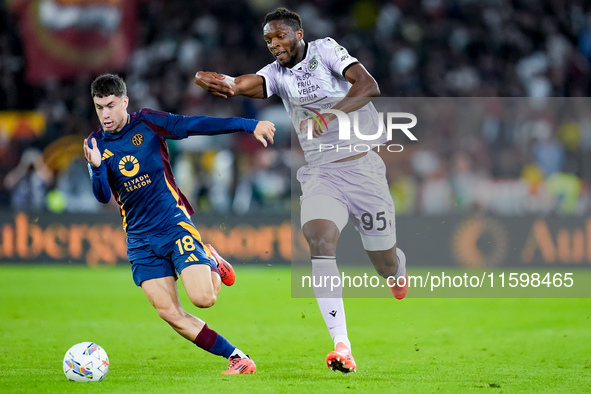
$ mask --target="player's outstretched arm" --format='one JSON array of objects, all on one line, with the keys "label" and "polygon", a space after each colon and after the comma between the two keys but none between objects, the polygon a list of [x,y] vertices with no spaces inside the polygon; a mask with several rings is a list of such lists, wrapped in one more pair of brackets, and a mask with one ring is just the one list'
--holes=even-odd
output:
[{"label": "player's outstretched arm", "polygon": [[259,121],[253,133],[254,137],[261,142],[264,147],[268,147],[267,142],[268,141],[272,144],[274,144],[274,138],[275,128],[273,123],[269,121]]},{"label": "player's outstretched arm", "polygon": [[194,82],[202,88],[216,96],[226,98],[234,96],[241,95],[253,98],[264,98],[263,81],[263,77],[255,74],[247,74],[235,78],[214,72],[200,71],[195,74]]}]

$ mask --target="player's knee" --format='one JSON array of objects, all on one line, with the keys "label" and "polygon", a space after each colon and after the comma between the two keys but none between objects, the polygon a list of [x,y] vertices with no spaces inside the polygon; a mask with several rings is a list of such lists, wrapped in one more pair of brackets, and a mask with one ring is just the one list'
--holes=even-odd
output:
[{"label": "player's knee", "polygon": [[333,256],[336,254],[336,241],[331,238],[323,237],[311,237],[307,239],[312,255]]},{"label": "player's knee", "polygon": [[217,299],[216,295],[212,293],[202,293],[194,295],[191,296],[190,299],[193,304],[194,305],[200,308],[208,308],[212,306],[216,303]]},{"label": "player's knee", "polygon": [[336,247],[340,233],[338,229],[334,223],[327,221],[321,221],[324,223],[315,223],[312,221],[305,224],[302,229],[305,238],[308,243],[312,255],[317,255],[334,256],[336,252]]}]

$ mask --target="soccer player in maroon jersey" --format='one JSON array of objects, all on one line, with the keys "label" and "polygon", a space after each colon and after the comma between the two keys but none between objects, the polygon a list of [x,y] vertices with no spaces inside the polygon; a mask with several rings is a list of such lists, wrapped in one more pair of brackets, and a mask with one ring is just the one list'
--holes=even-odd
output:
[{"label": "soccer player in maroon jersey", "polygon": [[91,93],[100,125],[84,142],[84,152],[88,165],[94,194],[99,202],[108,203],[112,194],[119,205],[127,241],[127,252],[136,285],[140,286],[160,317],[170,324],[174,330],[206,351],[229,359],[229,367],[223,374],[252,373],[256,371],[255,363],[247,355],[209,327],[204,321],[186,312],[180,303],[176,281],[178,273],[191,302],[197,307],[208,308],[215,304],[222,283],[232,285],[235,279],[234,271],[229,263],[222,258],[211,245],[204,244],[191,219],[193,209],[176,184],[171,169],[166,139],[182,139],[194,135],[211,135],[245,131],[251,133],[266,147],[268,141],[272,143],[275,129],[271,122],[239,118],[215,118],[204,116],[184,116],[146,109],[128,115],[127,109],[129,100],[125,83],[118,75],[106,74],[96,77],[91,86]]}]

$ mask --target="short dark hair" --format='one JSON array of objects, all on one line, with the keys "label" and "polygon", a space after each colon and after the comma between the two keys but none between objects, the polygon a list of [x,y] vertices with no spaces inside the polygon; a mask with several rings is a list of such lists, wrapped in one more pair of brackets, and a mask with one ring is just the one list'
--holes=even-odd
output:
[{"label": "short dark hair", "polygon": [[113,74],[107,74],[109,73],[98,76],[92,83],[91,86],[91,97],[107,97],[111,95],[118,97],[122,97],[127,96],[127,90],[126,85],[124,81],[120,76]]},{"label": "short dark hair", "polygon": [[274,11],[267,14],[263,23],[263,27],[271,21],[277,20],[281,20],[291,27],[295,31],[302,29],[302,23],[300,15],[283,7],[279,7]]}]

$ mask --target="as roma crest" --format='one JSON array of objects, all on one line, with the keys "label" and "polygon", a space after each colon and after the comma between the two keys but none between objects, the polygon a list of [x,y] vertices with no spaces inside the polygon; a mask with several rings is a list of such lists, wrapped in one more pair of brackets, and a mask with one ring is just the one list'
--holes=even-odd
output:
[{"label": "as roma crest", "polygon": [[133,135],[131,140],[133,145],[135,146],[139,146],[143,144],[144,140],[143,134],[137,133]]}]

